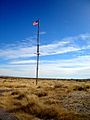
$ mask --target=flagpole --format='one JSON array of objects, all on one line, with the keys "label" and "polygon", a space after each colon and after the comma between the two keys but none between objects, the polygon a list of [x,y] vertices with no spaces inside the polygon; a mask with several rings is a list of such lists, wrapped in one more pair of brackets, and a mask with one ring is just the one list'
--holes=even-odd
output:
[{"label": "flagpole", "polygon": [[39,20],[38,18],[38,23],[37,36],[37,60],[36,73],[36,86],[38,82],[38,78],[39,74],[38,76],[39,72],[39,31],[40,27]]}]

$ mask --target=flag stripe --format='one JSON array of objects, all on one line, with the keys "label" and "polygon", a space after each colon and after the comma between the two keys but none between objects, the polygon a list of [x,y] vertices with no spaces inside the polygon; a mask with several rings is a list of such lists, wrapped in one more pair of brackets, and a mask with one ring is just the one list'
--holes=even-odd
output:
[{"label": "flag stripe", "polygon": [[39,21],[34,21],[33,24],[34,26],[38,25]]}]

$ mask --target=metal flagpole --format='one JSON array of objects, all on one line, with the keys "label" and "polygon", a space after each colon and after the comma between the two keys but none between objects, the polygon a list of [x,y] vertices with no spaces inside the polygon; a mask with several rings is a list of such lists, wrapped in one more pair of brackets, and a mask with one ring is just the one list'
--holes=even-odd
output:
[{"label": "metal flagpole", "polygon": [[36,73],[36,86],[38,82],[38,78],[39,74],[38,76],[39,72],[39,27],[40,29],[39,18],[38,20],[38,24],[37,37],[37,60]]}]

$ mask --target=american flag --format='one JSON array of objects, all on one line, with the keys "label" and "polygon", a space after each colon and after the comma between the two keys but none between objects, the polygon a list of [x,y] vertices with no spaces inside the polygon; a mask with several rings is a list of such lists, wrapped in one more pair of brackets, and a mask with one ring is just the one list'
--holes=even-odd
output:
[{"label": "american flag", "polygon": [[35,21],[33,23],[34,27],[35,26],[39,24],[39,20]]}]

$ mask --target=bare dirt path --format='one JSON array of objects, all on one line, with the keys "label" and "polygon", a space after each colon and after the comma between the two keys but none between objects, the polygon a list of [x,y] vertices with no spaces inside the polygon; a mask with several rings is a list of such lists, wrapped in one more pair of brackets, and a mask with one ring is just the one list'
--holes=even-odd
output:
[{"label": "bare dirt path", "polygon": [[4,110],[5,109],[0,108],[0,120],[20,120],[18,118]]}]

